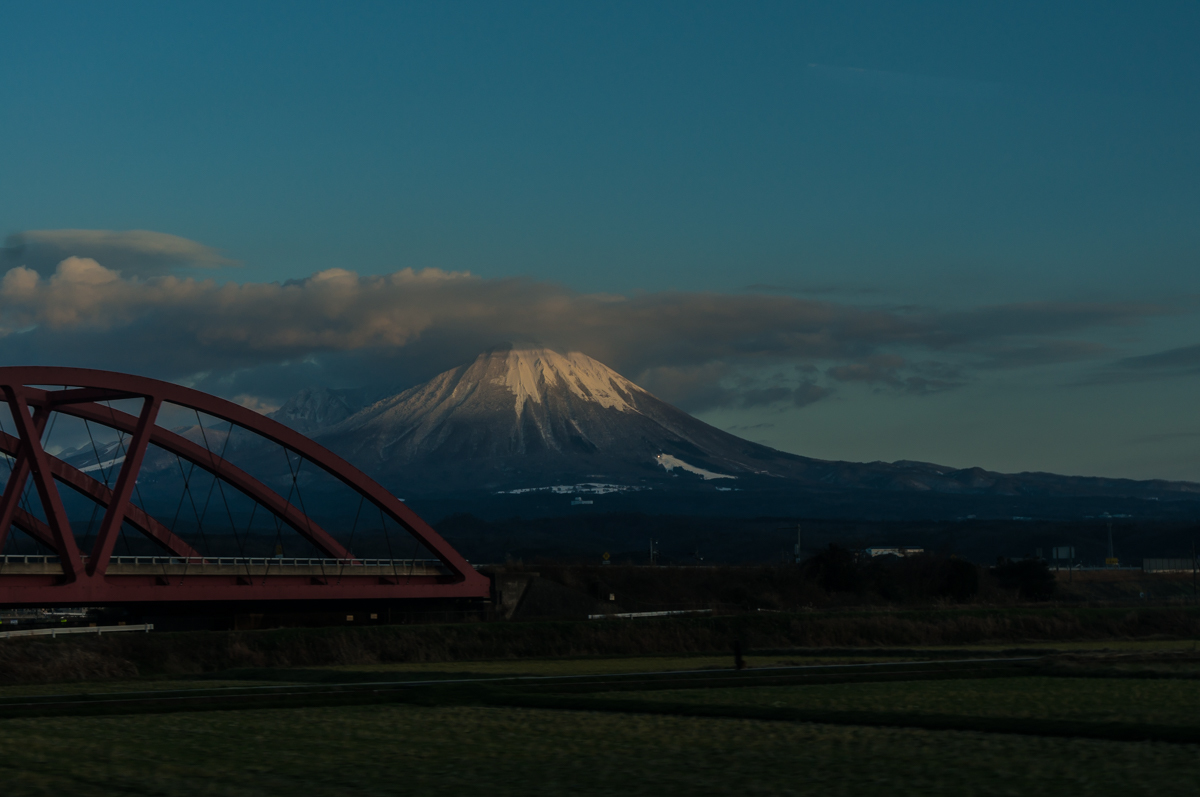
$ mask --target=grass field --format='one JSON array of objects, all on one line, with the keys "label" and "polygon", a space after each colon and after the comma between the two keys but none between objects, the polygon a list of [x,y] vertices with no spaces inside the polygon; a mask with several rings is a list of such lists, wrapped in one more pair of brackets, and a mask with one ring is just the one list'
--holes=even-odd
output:
[{"label": "grass field", "polygon": [[[256,686],[266,679],[276,683],[301,683],[314,680],[314,676],[326,673],[335,681],[340,674],[351,680],[396,680],[412,678],[451,677],[563,676],[692,670],[727,670],[733,667],[732,655],[706,656],[593,657],[463,662],[412,662],[370,665],[338,665],[308,668],[266,668],[245,672],[255,677],[251,680],[226,677],[222,672],[213,677],[187,679],[154,677],[105,681],[87,681],[41,684],[13,684],[0,686],[0,698],[47,694],[93,694],[144,690],[166,691],[180,689]],[[887,661],[899,656],[862,656],[840,655],[810,656],[785,654],[745,657],[750,666],[761,667],[796,664],[824,664]]]},{"label": "grass field", "polygon": [[[789,707],[828,711],[861,711],[991,717],[1007,717],[1200,726],[1200,680],[1019,677],[970,680],[942,680],[765,687],[686,689],[637,692],[636,699],[714,705]],[[610,695],[628,700],[629,695],[620,691]]]},{"label": "grass field", "polygon": [[[459,662],[449,665],[442,663],[404,663],[369,665],[351,665],[320,668],[343,672],[371,672],[383,674],[412,675],[450,671],[482,675],[514,675],[545,676],[653,672],[684,670],[730,669],[734,663],[732,655],[696,656],[597,657],[509,661]],[[812,655],[795,654],[749,655],[744,658],[750,667],[767,667],[785,665],[826,664],[889,660],[898,656]]]},{"label": "grass field", "polygon": [[137,680],[8,685],[0,687],[0,699],[47,695],[93,695],[147,691],[154,692],[195,689],[218,689],[261,686],[262,682],[257,680],[204,679],[198,680],[159,679],[141,679]]},{"label": "grass field", "polygon": [[[653,627],[529,625],[504,642],[505,627],[449,628],[442,647],[387,648],[399,640],[436,639],[436,629],[185,635],[11,647],[14,672],[26,678],[40,662],[65,662],[47,682],[0,684],[0,797],[60,794],[246,795],[443,794],[471,789],[493,794],[654,794],[1189,795],[1196,792],[1200,723],[1191,714],[1200,701],[1200,661],[1194,639],[1112,637],[1068,642],[1026,637],[930,644],[906,637],[903,647],[747,648],[745,672],[733,672],[733,653],[720,653],[737,627],[716,623],[656,624],[660,631],[718,640],[708,651],[606,656],[589,652],[607,639],[638,648]],[[572,655],[535,655],[534,631],[585,640]],[[68,681],[61,674],[88,669],[114,651],[129,657],[106,678]],[[453,661],[437,651],[483,651],[489,646],[504,653],[495,657],[458,655]],[[1122,615],[1099,613],[1100,621],[1132,624]],[[430,681],[429,685],[380,687],[381,682]],[[804,637],[806,618],[787,621]],[[66,654],[83,658],[76,669]]]},{"label": "grass field", "polygon": [[[538,677],[595,675],[692,670],[730,670],[734,664],[732,654],[713,655],[635,656],[593,656],[446,662],[397,662],[376,664],[330,665],[301,668],[264,668],[218,672],[211,675],[188,678],[155,676],[97,681],[92,680],[49,683],[0,684],[0,698],[39,695],[97,694],[149,690],[160,691],[258,686],[266,679],[274,683],[302,683],[316,681],[392,680],[438,678],[533,676]],[[937,648],[816,651],[812,650],[778,651],[765,653],[747,652],[744,658],[749,668],[888,662],[900,660],[934,660],[984,654],[1014,655],[1055,652],[1082,654],[1108,652],[1120,654],[1192,652],[1198,644],[1193,640],[1111,640],[1107,641],[1043,643],[1026,648],[1014,648],[1010,645],[971,645]],[[1200,664],[1165,661],[1122,663],[1118,657],[1107,665],[1114,670],[1158,670],[1169,673],[1186,673],[1200,670]]]},{"label": "grass field", "polygon": [[687,794],[1110,795],[1194,795],[1197,746],[1099,741],[717,719],[464,707],[374,706],[99,718],[66,718],[0,721],[0,777],[6,797],[71,793],[185,795],[344,795],[447,794],[478,790],[495,795]]}]

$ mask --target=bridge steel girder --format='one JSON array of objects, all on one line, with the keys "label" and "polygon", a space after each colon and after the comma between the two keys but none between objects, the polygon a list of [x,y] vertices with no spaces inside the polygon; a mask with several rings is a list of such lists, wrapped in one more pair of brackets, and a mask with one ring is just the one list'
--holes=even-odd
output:
[{"label": "bridge steel girder", "polygon": [[[4,546],[12,523],[17,512],[30,471],[30,455],[26,446],[19,445],[13,453],[15,459],[11,464],[9,477],[0,501],[0,551]],[[33,421],[36,432],[39,438],[43,432],[50,413],[48,409],[35,414]],[[44,529],[48,540],[52,536],[48,526]],[[49,542],[49,547],[54,548],[54,542]]]},{"label": "bridge steel girder", "polygon": [[[165,429],[154,427],[149,433],[149,442],[192,463],[216,476],[258,502],[304,537],[327,556],[342,559],[353,558],[352,554],[342,546],[318,524],[266,485],[204,447]],[[108,427],[132,435],[138,431],[138,417],[96,404],[74,404],[54,406],[56,411]],[[29,403],[39,407],[53,405],[47,395],[33,394]]]},{"label": "bridge steel girder", "polygon": [[[0,605],[100,605],[162,602],[325,601],[387,601],[410,598],[487,598],[491,581],[476,570],[419,516],[379,484],[341,458],[296,431],[239,405],[189,388],[139,376],[88,369],[31,366],[0,368],[0,392],[13,414],[18,436],[0,435],[0,449],[16,457],[0,503],[0,546],[13,524],[55,552],[62,564],[62,575],[5,575],[0,566]],[[130,500],[144,456],[150,443],[181,457],[256,501],[332,559],[329,578],[289,575],[205,575],[201,565],[193,576],[108,573],[115,535],[125,521],[176,556],[199,557],[197,552]],[[355,556],[290,501],[208,449],[154,424],[160,405],[172,404],[221,419],[277,444],[313,464],[352,489],[416,539],[441,562],[446,574],[390,577],[355,575]],[[41,438],[51,411],[73,416],[130,435],[129,448],[113,490],[44,451]],[[89,558],[81,558],[55,483],[63,483],[106,508],[101,530]],[[32,477],[48,521],[42,521],[18,506],[26,482]],[[135,416],[95,402],[142,399],[142,411]],[[46,385],[64,385],[62,390],[41,389]]]},{"label": "bridge steel girder", "polygon": [[[130,502],[125,513],[126,522],[155,542],[171,555],[178,557],[201,558],[201,554],[138,506]],[[58,458],[50,457],[50,470],[55,479],[81,495],[94,501],[106,509],[112,501],[112,490],[102,483]],[[15,457],[19,450],[19,439],[0,431],[0,452]],[[18,515],[14,519],[14,524],[48,547],[53,545],[40,539],[21,522]],[[34,516],[25,513],[29,518]]]}]

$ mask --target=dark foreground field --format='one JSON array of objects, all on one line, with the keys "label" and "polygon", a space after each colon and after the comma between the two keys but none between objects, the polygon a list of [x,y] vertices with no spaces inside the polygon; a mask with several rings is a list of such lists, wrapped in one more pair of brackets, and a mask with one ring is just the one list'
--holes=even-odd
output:
[{"label": "dark foreground field", "polygon": [[[1200,743],[1200,613],[1193,609],[1015,609],[875,611],[681,619],[116,635],[99,639],[7,640],[0,645],[0,793],[9,794],[442,794],[473,790],[502,795],[581,794],[1195,794]],[[742,650],[745,669],[734,669],[733,642]]]},{"label": "dark foreground field", "polygon": [[7,750],[0,771],[7,795],[64,794],[370,795],[484,793],[500,795],[621,794],[855,794],[1194,795],[1196,745],[1109,742],[1097,740],[737,719],[468,706],[426,707],[389,705],[68,719],[8,720],[0,723],[0,739]]}]

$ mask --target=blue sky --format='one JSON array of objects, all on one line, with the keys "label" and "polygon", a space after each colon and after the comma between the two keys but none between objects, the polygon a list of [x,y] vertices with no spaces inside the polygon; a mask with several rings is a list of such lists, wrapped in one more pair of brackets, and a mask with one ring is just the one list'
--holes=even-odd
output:
[{"label": "blue sky", "polygon": [[[1193,4],[428,3],[0,3],[0,233],[9,236],[0,267],[39,273],[38,285],[12,277],[0,302],[0,356],[10,362],[92,364],[184,380],[268,406],[306,383],[407,385],[456,364],[476,349],[518,334],[591,353],[714,424],[797,453],[844,459],[929,459],[951,465],[1200,480],[1200,426],[1192,409],[1200,382],[1199,237],[1200,8]],[[359,276],[310,280],[336,268]]]}]

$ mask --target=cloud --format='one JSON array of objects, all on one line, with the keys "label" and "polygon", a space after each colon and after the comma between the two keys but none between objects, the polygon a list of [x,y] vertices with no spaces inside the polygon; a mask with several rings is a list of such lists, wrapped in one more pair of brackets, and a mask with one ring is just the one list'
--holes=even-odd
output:
[{"label": "cloud", "polygon": [[1112,350],[1109,346],[1089,341],[1067,340],[1051,340],[987,348],[981,350],[984,359],[977,367],[993,369],[1020,368],[1074,362],[1102,357],[1110,354]]},{"label": "cloud", "polygon": [[169,276],[140,281],[124,278],[91,259],[69,258],[47,280],[24,266],[9,271],[0,282],[0,331],[8,332],[33,326],[46,333],[101,331],[116,334],[131,327],[152,327],[158,340],[177,345],[180,358],[218,356],[254,362],[323,352],[406,348],[418,343],[476,351],[499,340],[536,338],[559,348],[578,348],[636,371],[663,363],[698,365],[726,358],[841,358],[885,343],[920,342],[932,336],[928,321],[894,313],[791,298],[674,292],[624,297],[578,294],[554,284],[520,278],[485,280],[466,273],[408,269],[381,276],[362,276],[337,268],[285,283],[226,283]]},{"label": "cloud", "polygon": [[939,316],[939,327],[942,345],[952,345],[956,343],[1017,334],[1041,336],[1063,334],[1100,327],[1123,327],[1138,324],[1149,318],[1178,314],[1183,309],[1171,305],[1143,302],[1025,302],[983,307]]},{"label": "cloud", "polygon": [[279,409],[281,405],[276,401],[265,400],[261,397],[247,394],[239,394],[232,397],[233,402],[252,410],[260,414],[266,415]]},{"label": "cloud", "polygon": [[854,287],[831,284],[797,285],[780,285],[760,283],[746,285],[743,290],[756,293],[794,295],[818,295],[841,294],[866,296],[871,295],[875,296],[882,295],[884,291],[873,288]]},{"label": "cloud", "polygon": [[1191,370],[1200,369],[1200,344],[1171,349],[1147,355],[1124,358],[1116,363],[1116,367],[1137,371]]},{"label": "cloud", "polygon": [[686,410],[694,412],[718,408],[750,408],[776,405],[802,407],[815,402],[832,394],[832,389],[818,384],[809,378],[783,381],[776,378],[773,383],[764,385],[757,376],[744,374],[736,365],[724,362],[710,362],[697,366],[663,366],[646,369],[635,375],[635,382],[649,390],[660,398]]},{"label": "cloud", "polygon": [[1200,375],[1200,345],[1189,345],[1144,355],[1125,357],[1079,380],[1076,384],[1081,386],[1144,381],[1175,377]]},{"label": "cloud", "polygon": [[791,403],[798,407],[806,406],[824,398],[832,394],[833,390],[810,381],[805,381],[792,390]]},{"label": "cloud", "polygon": [[735,425],[724,428],[727,431],[736,433],[739,432],[754,431],[773,428],[776,427],[774,423],[765,423],[761,423],[746,425]]},{"label": "cloud", "polygon": [[51,275],[60,262],[72,257],[92,259],[126,277],[138,276],[145,277],[165,274],[177,268],[215,268],[237,265],[212,248],[188,239],[163,233],[140,230],[125,231],[64,229],[60,230],[35,230],[16,233],[8,236],[4,247],[0,249],[0,264],[4,269],[23,266],[43,275]]},{"label": "cloud", "polygon": [[738,392],[722,383],[733,376],[733,367],[723,362],[710,362],[697,366],[661,366],[643,370],[635,375],[634,381],[660,398],[686,410],[693,411],[732,406],[737,403]]},{"label": "cloud", "polygon": [[866,358],[862,361],[831,367],[825,371],[829,377],[840,382],[858,382],[880,387],[884,387],[911,394],[922,395],[948,390],[965,384],[960,367],[938,362],[911,363],[901,356],[893,354],[882,354]]},{"label": "cloud", "polygon": [[[133,371],[170,379],[187,378],[228,395],[279,397],[280,391],[318,375],[333,387],[369,383],[407,386],[467,360],[500,341],[533,338],[555,349],[584,351],[686,408],[805,405],[829,395],[837,383],[858,382],[909,393],[937,392],[968,382],[971,362],[1005,368],[1004,351],[1012,368],[1052,353],[1059,360],[1095,356],[1089,345],[1062,344],[1053,336],[1099,327],[1126,326],[1167,311],[1157,306],[1130,304],[1022,304],[946,314],[923,308],[867,307],[781,295],[665,292],[623,296],[586,294],[527,278],[485,279],[463,272],[409,269],[371,277],[336,268],[284,283],[226,283],[169,275],[133,278],[90,258],[71,256],[46,275],[24,265],[11,268],[0,279],[0,355],[4,361],[72,365]],[[790,365],[787,376],[766,384],[747,376]]]},{"label": "cloud", "polygon": [[836,380],[846,382],[863,382],[871,384],[886,384],[893,385],[901,383],[898,375],[899,369],[905,365],[905,359],[899,355],[889,354],[869,357],[860,362],[837,366],[827,369],[826,373]]},{"label": "cloud", "polygon": [[1200,438],[1200,431],[1177,431],[1143,436],[1127,441],[1133,444],[1156,444],[1164,442],[1189,442],[1196,438]]}]

